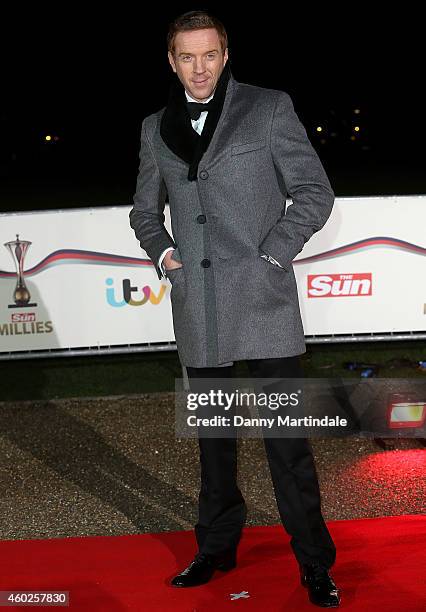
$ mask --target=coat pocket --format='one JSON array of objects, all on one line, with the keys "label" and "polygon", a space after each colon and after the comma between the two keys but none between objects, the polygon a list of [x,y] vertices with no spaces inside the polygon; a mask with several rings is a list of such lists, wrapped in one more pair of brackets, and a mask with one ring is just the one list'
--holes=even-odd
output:
[{"label": "coat pocket", "polygon": [[172,259],[177,262],[182,263],[181,257],[180,254],[178,246],[173,252],[172,250],[171,259]]},{"label": "coat pocket", "polygon": [[293,278],[293,271],[290,272],[260,257],[259,254],[260,269],[265,282],[268,288],[272,290],[272,295],[280,301],[287,298],[289,290],[292,290]]},{"label": "coat pocket", "polygon": [[183,266],[180,266],[182,267],[171,269],[166,269],[166,272],[167,276],[172,284],[173,285],[181,280],[182,280],[183,274]]},{"label": "coat pocket", "polygon": [[172,303],[172,307],[176,307],[179,305],[181,305],[185,298],[186,294],[186,281],[183,266],[180,268],[173,269],[167,271],[167,275],[169,280],[171,284],[170,294],[170,298]]},{"label": "coat pocket", "polygon": [[257,150],[266,147],[266,140],[262,139],[263,140],[257,140],[232,146],[231,151],[231,155],[236,155]]}]

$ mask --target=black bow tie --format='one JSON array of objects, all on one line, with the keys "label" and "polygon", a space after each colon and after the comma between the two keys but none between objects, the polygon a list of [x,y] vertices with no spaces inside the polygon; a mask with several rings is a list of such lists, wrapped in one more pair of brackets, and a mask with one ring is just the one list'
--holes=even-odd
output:
[{"label": "black bow tie", "polygon": [[198,120],[201,114],[201,112],[208,111],[213,107],[213,99],[207,103],[187,102],[187,107],[190,117],[194,120]]}]

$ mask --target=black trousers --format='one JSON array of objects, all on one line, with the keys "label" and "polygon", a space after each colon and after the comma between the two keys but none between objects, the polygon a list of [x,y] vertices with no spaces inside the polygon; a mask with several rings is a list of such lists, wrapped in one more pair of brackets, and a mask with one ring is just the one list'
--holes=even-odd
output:
[{"label": "black trousers", "polygon": [[[304,438],[271,438],[263,438],[279,513],[284,528],[291,537],[291,546],[298,563],[319,562],[329,569],[334,564],[336,555],[335,546],[322,516],[319,484],[310,442]],[[201,484],[199,496],[199,515],[195,530],[199,552],[218,554],[237,548],[246,519],[247,507],[237,483],[237,438],[207,438],[199,437],[201,472]],[[299,356],[281,358],[246,360],[251,378],[296,378],[304,376]],[[199,368],[187,367],[190,390],[197,391],[197,378],[231,378],[233,366],[225,367]]]}]

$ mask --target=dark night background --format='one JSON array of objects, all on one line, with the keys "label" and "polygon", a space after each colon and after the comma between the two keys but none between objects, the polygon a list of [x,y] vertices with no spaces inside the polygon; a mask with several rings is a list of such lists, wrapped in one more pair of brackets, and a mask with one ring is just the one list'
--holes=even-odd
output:
[{"label": "dark night background", "polygon": [[[426,193],[426,176],[424,170],[424,108],[420,16],[389,9],[373,19],[370,8],[355,5],[340,9],[309,9],[306,4],[297,15],[285,5],[268,4],[256,5],[182,4],[137,9],[126,3],[91,14],[75,5],[61,5],[61,9],[27,9],[3,22],[2,53],[3,60],[2,93],[0,100],[0,211],[105,205],[132,204],[137,172],[141,119],[165,105],[172,72],[167,60],[166,37],[169,21],[184,11],[207,7],[222,20],[228,32],[231,67],[235,80],[287,91],[325,167],[337,196],[412,194]],[[318,125],[324,126],[321,135],[315,130]],[[361,126],[358,134],[353,131],[354,125]],[[45,139],[46,135],[53,136],[49,144]]]}]

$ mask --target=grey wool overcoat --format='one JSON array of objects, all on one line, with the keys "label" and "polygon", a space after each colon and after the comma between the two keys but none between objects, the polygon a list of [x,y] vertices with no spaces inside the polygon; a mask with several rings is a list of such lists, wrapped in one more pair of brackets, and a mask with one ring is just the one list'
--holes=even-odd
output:
[{"label": "grey wool overcoat", "polygon": [[[211,141],[199,164],[197,180],[188,181],[188,165],[168,148],[160,134],[160,121],[165,108],[146,117],[142,123],[139,173],[133,207],[130,212],[130,223],[141,246],[155,265],[160,280],[163,274],[157,264],[161,253],[169,246],[175,247],[172,258],[181,262],[183,267],[167,272],[171,285],[171,299],[174,330],[181,365],[196,367],[223,366],[238,360],[293,356],[306,352],[304,334],[292,261],[312,235],[323,227],[333,208],[334,194],[324,169],[294,109],[290,96],[285,92],[237,82],[231,74],[227,85],[223,108]],[[164,207],[167,194],[169,202],[173,240],[164,225]],[[279,267],[260,257],[261,251],[269,254],[284,267]],[[285,211],[287,195],[293,200]]]}]

